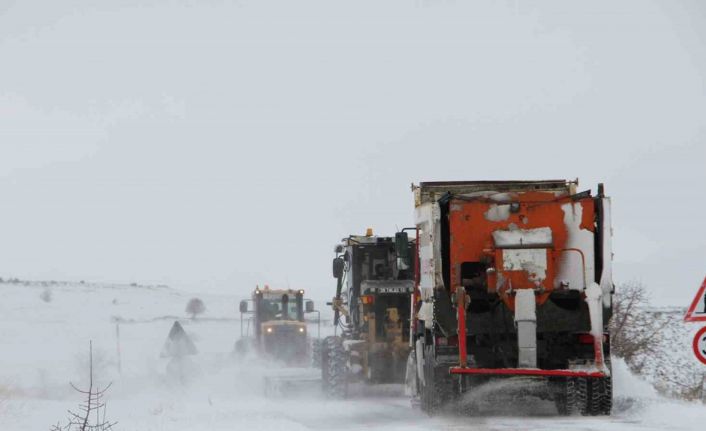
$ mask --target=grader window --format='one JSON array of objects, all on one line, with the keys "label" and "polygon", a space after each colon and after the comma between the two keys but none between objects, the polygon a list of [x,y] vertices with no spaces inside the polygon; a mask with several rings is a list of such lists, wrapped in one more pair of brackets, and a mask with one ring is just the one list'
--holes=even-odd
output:
[{"label": "grader window", "polygon": [[375,246],[365,249],[361,261],[361,280],[383,280],[393,278],[394,263],[390,257],[388,247]]}]

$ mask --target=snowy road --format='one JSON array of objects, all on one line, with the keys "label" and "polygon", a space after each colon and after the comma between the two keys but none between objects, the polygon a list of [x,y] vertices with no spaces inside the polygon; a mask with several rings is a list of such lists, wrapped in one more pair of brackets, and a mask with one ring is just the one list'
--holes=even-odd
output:
[{"label": "snowy road", "polygon": [[[186,374],[188,378],[182,383],[165,372],[168,359],[159,359],[159,352],[174,319],[164,316],[180,316],[190,296],[174,290],[119,287],[66,286],[54,288],[52,302],[46,303],[39,298],[43,288],[34,286],[13,286],[0,284],[0,353],[0,429],[4,431],[44,430],[66,418],[66,409],[75,409],[81,398],[68,387],[68,380],[78,383],[85,381],[87,342],[94,339],[97,377],[103,384],[114,381],[107,397],[109,418],[119,421],[118,430],[142,431],[219,430],[354,430],[358,429],[395,430],[665,430],[701,430],[706,419],[706,407],[693,403],[683,403],[660,398],[649,385],[633,376],[619,363],[615,364],[616,409],[611,418],[560,417],[555,415],[552,405],[536,400],[510,401],[494,406],[492,414],[484,417],[428,417],[411,407],[409,400],[395,391],[383,390],[369,398],[358,397],[345,401],[329,400],[314,392],[268,397],[264,396],[263,375],[269,372],[253,359],[235,361],[230,354],[234,341],[239,337],[239,320],[233,318],[238,298],[202,296],[208,310],[200,320],[182,322],[199,350]],[[121,374],[117,370],[117,341],[114,317],[120,317]]]}]

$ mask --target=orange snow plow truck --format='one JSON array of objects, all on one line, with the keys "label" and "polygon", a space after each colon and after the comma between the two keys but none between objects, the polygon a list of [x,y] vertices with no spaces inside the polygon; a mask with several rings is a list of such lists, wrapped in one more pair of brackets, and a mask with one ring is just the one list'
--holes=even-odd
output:
[{"label": "orange snow plow truck", "polygon": [[483,386],[501,379],[514,379],[523,387],[541,387],[541,397],[553,401],[560,414],[609,415],[611,411],[610,341],[607,330],[614,288],[611,275],[611,242],[610,203],[600,183],[595,196],[590,191],[576,192],[578,181],[532,181],[423,182],[414,187],[418,268],[410,332],[413,349],[407,366],[407,384],[423,410],[431,415],[470,398],[463,395],[475,391],[484,398]]}]

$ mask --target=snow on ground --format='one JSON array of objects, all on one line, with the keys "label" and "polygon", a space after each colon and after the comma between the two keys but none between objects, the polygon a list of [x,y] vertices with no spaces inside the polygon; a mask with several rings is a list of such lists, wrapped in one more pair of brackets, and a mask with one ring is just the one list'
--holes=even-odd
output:
[{"label": "snow on ground", "polygon": [[[81,397],[68,386],[69,381],[80,384],[85,382],[88,340],[93,340],[97,379],[103,385],[112,380],[113,385],[107,394],[108,418],[119,421],[117,430],[143,431],[154,430],[328,430],[333,429],[434,430],[626,430],[701,429],[706,418],[706,407],[700,404],[671,401],[659,396],[651,385],[631,375],[623,363],[615,362],[616,413],[610,418],[557,417],[547,403],[536,400],[511,401],[483,417],[447,417],[429,418],[411,407],[409,400],[392,390],[344,401],[325,399],[316,391],[268,397],[264,395],[263,376],[271,371],[254,357],[238,358],[231,356],[233,344],[241,332],[237,304],[248,290],[232,295],[195,295],[160,286],[101,285],[68,283],[45,286],[41,283],[5,284],[0,286],[0,429],[4,431],[27,430],[46,430],[58,421],[65,421],[66,409],[75,409]],[[176,318],[181,322],[199,350],[199,354],[193,357],[183,381],[166,372],[167,360],[159,357],[165,337]],[[208,310],[192,321],[184,313],[186,302],[193,296],[201,297]],[[119,323],[122,372],[118,372],[116,327]],[[40,297],[46,289],[52,290],[51,301],[47,302]],[[309,332],[315,334],[315,325]]]}]

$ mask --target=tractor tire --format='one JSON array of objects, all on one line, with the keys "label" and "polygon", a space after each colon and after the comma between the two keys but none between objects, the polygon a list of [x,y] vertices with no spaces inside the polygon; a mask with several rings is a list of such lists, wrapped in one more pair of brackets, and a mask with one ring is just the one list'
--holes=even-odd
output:
[{"label": "tractor tire", "polygon": [[322,380],[324,392],[329,397],[342,399],[347,396],[348,376],[348,356],[343,345],[343,340],[339,337],[331,336],[325,338],[322,345]]}]

